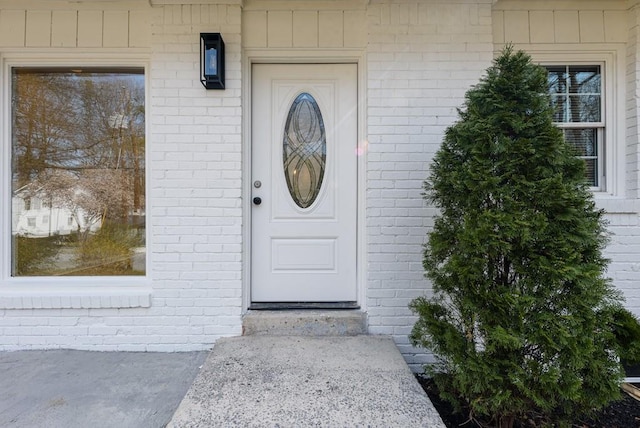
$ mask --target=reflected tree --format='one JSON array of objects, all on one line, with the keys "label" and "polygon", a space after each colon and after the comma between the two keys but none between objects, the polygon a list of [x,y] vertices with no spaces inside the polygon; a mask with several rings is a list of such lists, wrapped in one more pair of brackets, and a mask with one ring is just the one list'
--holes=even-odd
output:
[{"label": "reflected tree", "polygon": [[145,193],[145,132],[144,77],[142,69],[91,69],[82,71],[63,68],[14,68],[12,75],[12,188],[14,195],[35,196],[57,207],[65,207],[75,218],[80,234],[86,239],[94,226],[103,227],[107,224],[125,227],[144,227]]}]

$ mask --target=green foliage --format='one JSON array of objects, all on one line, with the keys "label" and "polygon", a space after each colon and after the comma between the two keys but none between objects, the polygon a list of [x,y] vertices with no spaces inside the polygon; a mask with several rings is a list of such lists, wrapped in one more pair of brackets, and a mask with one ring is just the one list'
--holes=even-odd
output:
[{"label": "green foliage", "polygon": [[131,275],[137,273],[132,271],[132,263],[133,249],[140,245],[140,239],[130,227],[107,223],[100,228],[95,234],[88,234],[86,238],[80,242],[77,249],[78,253],[78,257],[83,268],[77,273],[81,275]]},{"label": "green foliage", "polygon": [[457,406],[469,405],[473,416],[491,418],[498,426],[508,426],[531,410],[562,426],[575,416],[600,408],[617,397],[621,371],[615,352],[615,338],[610,328],[614,309],[620,305],[619,297],[603,274],[607,264],[601,253],[607,239],[603,213],[596,208],[584,181],[584,165],[564,142],[561,132],[553,124],[545,70],[533,64],[527,54],[507,48],[494,62],[478,85],[468,91],[457,123],[448,128],[425,185],[426,198],[440,210],[424,252],[424,267],[433,284],[434,297],[415,299],[409,307],[420,316],[411,334],[412,343],[432,350],[439,363],[430,369],[445,398]]},{"label": "green foliage", "polygon": [[58,241],[60,238],[56,236],[39,238],[20,236],[15,236],[13,241],[14,245],[14,254],[13,258],[15,262],[13,276],[20,276],[38,275],[40,270],[46,267],[58,251]]},{"label": "green foliage", "polygon": [[640,323],[637,318],[629,311],[622,307],[618,307],[613,313],[613,322],[612,329],[618,346],[620,359],[625,363],[630,364],[640,364]]}]

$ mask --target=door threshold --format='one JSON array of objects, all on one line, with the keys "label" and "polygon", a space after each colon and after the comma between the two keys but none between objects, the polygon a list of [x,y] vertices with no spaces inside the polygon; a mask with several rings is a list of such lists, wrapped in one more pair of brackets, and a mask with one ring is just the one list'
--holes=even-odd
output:
[{"label": "door threshold", "polygon": [[347,310],[360,309],[360,305],[354,301],[349,301],[347,302],[252,302],[249,307],[250,310],[279,310],[318,309],[329,309],[338,310],[342,309]]}]

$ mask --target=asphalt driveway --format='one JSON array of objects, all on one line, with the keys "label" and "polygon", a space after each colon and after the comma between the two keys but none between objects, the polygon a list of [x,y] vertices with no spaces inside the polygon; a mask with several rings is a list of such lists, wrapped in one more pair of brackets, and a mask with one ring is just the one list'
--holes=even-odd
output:
[{"label": "asphalt driveway", "polygon": [[0,352],[0,427],[95,428],[127,428],[163,427],[168,423],[205,360],[208,352],[162,353],[118,352],[98,352],[63,350],[31,351]]}]

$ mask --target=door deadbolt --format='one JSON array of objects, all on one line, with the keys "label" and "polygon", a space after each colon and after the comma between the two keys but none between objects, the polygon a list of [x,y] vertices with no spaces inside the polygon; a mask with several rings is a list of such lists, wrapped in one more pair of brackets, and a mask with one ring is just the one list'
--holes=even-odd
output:
[{"label": "door deadbolt", "polygon": [[261,181],[257,180],[254,183],[254,187],[256,188],[260,188],[262,184]]}]

